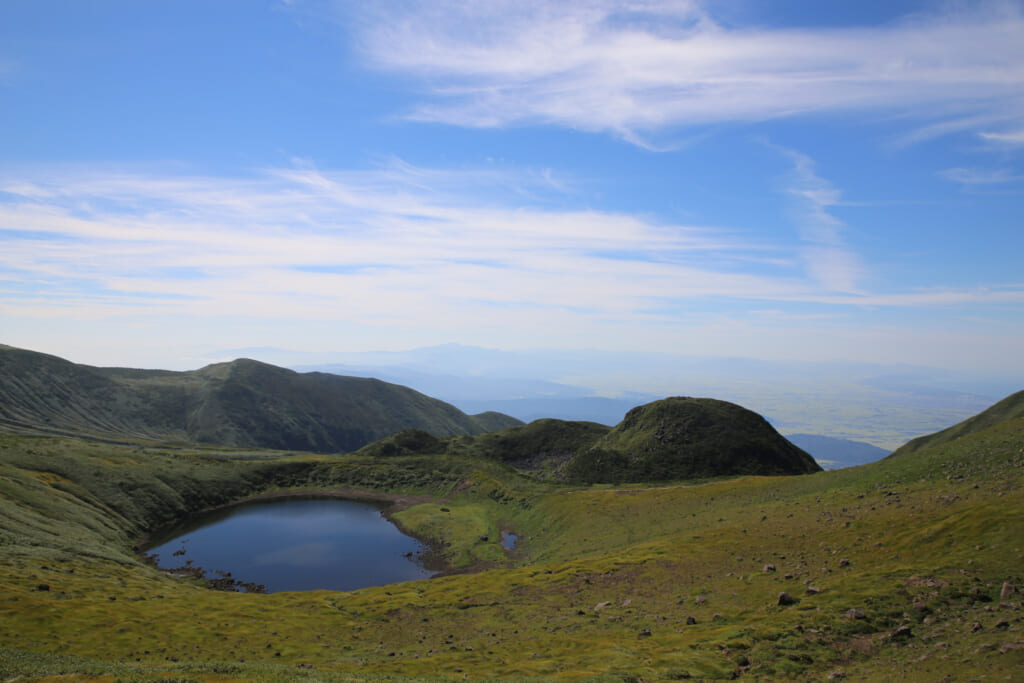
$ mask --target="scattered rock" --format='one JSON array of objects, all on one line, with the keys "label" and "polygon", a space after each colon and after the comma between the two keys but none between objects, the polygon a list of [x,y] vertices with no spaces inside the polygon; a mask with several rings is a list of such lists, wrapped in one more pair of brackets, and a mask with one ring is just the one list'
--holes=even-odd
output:
[{"label": "scattered rock", "polygon": [[919,600],[913,603],[913,609],[918,612],[921,613],[928,611],[928,607],[926,602]]},{"label": "scattered rock", "polygon": [[36,590],[38,591],[47,592],[45,591],[50,591],[50,587],[49,584],[39,584],[36,586]]},{"label": "scattered rock", "polygon": [[1005,654],[1013,650],[1024,649],[1024,642],[1017,642],[1015,643],[1007,643],[1001,646],[999,650],[1000,654]]},{"label": "scattered rock", "polygon": [[971,629],[971,633],[975,633],[979,632],[983,630],[983,626],[979,622],[975,621],[972,626]]},{"label": "scattered rock", "polygon": [[603,609],[611,605],[611,601],[603,601],[605,602],[598,603],[593,609],[594,612],[598,612]]},{"label": "scattered rock", "polygon": [[705,596],[701,595],[695,598],[695,604],[698,605],[702,605],[706,603],[707,602],[707,598]]},{"label": "scattered rock", "polygon": [[808,585],[805,591],[807,595],[815,595],[819,593],[820,589],[816,587]]},{"label": "scattered rock", "polygon": [[827,680],[840,680],[846,677],[845,673],[837,670],[832,672],[827,675]]},{"label": "scattered rock", "polygon": [[1010,628],[1010,623],[1006,620],[1000,620],[995,624],[995,628],[1001,630],[1006,630]]},{"label": "scattered rock", "polygon": [[845,616],[850,619],[856,620],[865,619],[867,615],[863,610],[856,608],[852,608],[846,611]]},{"label": "scattered rock", "polygon": [[697,623],[696,619],[692,616],[688,616],[686,620],[686,625],[696,625]]},{"label": "scattered rock", "polygon": [[890,639],[899,641],[911,638],[913,634],[911,627],[905,624],[899,627],[890,635]]},{"label": "scattered rock", "polygon": [[1001,600],[1005,600],[1015,593],[1016,593],[1016,589],[1013,585],[1008,582],[1004,582],[1001,588],[1000,597]]},{"label": "scattered rock", "polygon": [[777,604],[780,606],[787,606],[794,605],[799,603],[799,599],[784,591],[779,593]]},{"label": "scattered rock", "polygon": [[842,568],[850,566],[850,561],[847,559],[841,559],[839,563],[839,567]]},{"label": "scattered rock", "polygon": [[766,573],[772,572],[776,572],[776,568],[774,564],[769,563],[764,565],[762,571]]},{"label": "scattered rock", "polygon": [[649,637],[653,634],[652,633],[649,629],[645,629],[643,630],[642,630],[638,633],[638,637]]}]

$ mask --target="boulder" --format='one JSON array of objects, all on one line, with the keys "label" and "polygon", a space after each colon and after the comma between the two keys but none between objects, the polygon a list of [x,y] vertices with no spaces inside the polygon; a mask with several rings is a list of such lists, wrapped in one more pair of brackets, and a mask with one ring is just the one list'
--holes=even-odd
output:
[{"label": "boulder", "polygon": [[778,598],[777,604],[780,606],[790,606],[799,603],[799,599],[793,596],[787,592],[784,591],[779,593]]}]

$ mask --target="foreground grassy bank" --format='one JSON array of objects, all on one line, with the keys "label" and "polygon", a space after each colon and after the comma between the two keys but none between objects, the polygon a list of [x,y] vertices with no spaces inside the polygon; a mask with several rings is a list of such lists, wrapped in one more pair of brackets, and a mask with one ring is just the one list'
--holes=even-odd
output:
[{"label": "foreground grassy bank", "polygon": [[[1019,590],[1024,584],[1024,420],[1014,418],[952,442],[864,467],[797,477],[756,477],[669,486],[567,489],[531,481],[495,463],[463,458],[284,457],[280,454],[166,449],[23,437],[0,437],[0,676],[36,680],[204,680],[368,680],[382,677],[679,680],[683,679],[820,680],[842,671],[848,680],[942,680],[945,675],[1002,680],[1024,672],[1024,651]],[[491,570],[344,593],[316,592],[255,595],[214,592],[140,563],[131,546],[152,527],[189,512],[253,495],[300,490],[342,491],[353,488],[386,494],[407,504],[396,516],[410,530],[443,541],[449,563]],[[496,546],[496,531],[504,528],[518,533],[521,543],[510,559]]]}]

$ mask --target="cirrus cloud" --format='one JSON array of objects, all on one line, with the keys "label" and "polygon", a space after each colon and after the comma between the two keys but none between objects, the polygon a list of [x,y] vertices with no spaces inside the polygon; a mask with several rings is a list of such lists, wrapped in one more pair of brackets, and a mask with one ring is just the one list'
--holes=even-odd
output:
[{"label": "cirrus cloud", "polygon": [[438,0],[430,2],[375,2],[361,13],[361,49],[375,66],[420,80],[423,99],[407,116],[411,119],[477,127],[541,123],[595,131],[610,131],[631,140],[672,127],[769,120],[806,114],[862,112],[912,116],[920,127],[907,140],[972,128],[993,140],[1013,139],[1024,120],[1024,20],[1016,3],[988,3],[872,27],[820,28],[729,27],[715,20],[712,4],[693,1],[655,0],[622,3],[605,0],[565,3],[524,0],[472,3]]}]

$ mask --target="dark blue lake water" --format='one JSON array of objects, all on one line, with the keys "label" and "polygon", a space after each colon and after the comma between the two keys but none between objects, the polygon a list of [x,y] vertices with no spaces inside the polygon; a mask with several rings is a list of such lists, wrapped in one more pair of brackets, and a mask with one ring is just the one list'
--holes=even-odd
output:
[{"label": "dark blue lake water", "polygon": [[426,549],[416,540],[404,534],[381,514],[381,508],[371,503],[328,498],[286,498],[242,504],[198,516],[161,534],[145,552],[158,555],[157,565],[165,569],[181,567],[188,562],[205,570],[208,578],[217,578],[216,572],[229,572],[236,581],[263,584],[268,592],[326,589],[343,591],[425,578],[435,573],[421,566],[417,560]]}]

